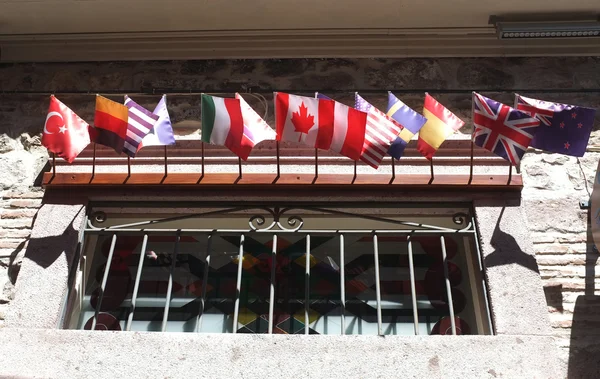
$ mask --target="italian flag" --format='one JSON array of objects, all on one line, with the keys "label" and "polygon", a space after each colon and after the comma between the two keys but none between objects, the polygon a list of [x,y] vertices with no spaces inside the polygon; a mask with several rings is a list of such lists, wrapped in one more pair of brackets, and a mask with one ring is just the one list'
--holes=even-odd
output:
[{"label": "italian flag", "polygon": [[201,111],[202,129],[201,140],[207,143],[225,146],[230,149],[238,147],[241,145],[244,127],[240,102],[240,100],[233,98],[224,98],[211,96],[202,94],[201,101]]}]

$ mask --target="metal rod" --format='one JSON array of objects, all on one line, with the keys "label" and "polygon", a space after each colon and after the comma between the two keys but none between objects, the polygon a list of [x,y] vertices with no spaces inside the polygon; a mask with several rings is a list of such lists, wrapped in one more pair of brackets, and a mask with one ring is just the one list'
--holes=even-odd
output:
[{"label": "metal rod", "polygon": [[319,149],[315,148],[315,181],[318,177],[318,158],[319,158],[318,154],[318,150]]},{"label": "metal rod", "polygon": [[98,298],[94,316],[92,323],[91,330],[95,330],[96,325],[99,312],[100,311],[107,283],[107,279],[109,274],[111,264],[115,248],[117,239],[117,235],[113,234],[110,247],[109,254],[108,254],[106,266],[104,270],[103,277]]},{"label": "metal rod", "polygon": [[354,183],[357,177],[357,161],[354,161],[354,173],[352,181],[352,183]]},{"label": "metal rod", "polygon": [[205,143],[203,141],[201,144],[201,176],[204,177],[205,171],[205,160],[204,147]]},{"label": "metal rod", "polygon": [[143,238],[142,247],[140,252],[140,256],[138,264],[138,267],[135,279],[134,289],[133,289],[131,305],[130,310],[128,316],[126,327],[126,331],[130,331],[131,325],[133,318],[135,310],[139,289],[140,282],[143,268],[144,258],[145,257],[148,238],[148,236],[146,233]]},{"label": "metal rod", "polygon": [[345,301],[346,303],[345,296],[345,251],[344,253],[345,246],[344,235],[340,233],[340,299],[341,321],[341,334],[344,335],[346,330],[345,323]]},{"label": "metal rod", "polygon": [[56,174],[56,155],[53,151],[52,156],[52,171],[54,177]]},{"label": "metal rod", "polygon": [[508,186],[511,182],[512,176],[512,172],[513,168],[512,163],[509,162],[509,172],[507,184]]},{"label": "metal rod", "polygon": [[434,172],[433,157],[431,157],[430,162],[430,175],[431,175],[429,183],[430,185],[433,182],[434,178]]},{"label": "metal rod", "polygon": [[127,157],[127,167],[128,177],[131,176],[131,168],[130,159],[131,159],[129,155]]},{"label": "metal rod", "polygon": [[486,312],[490,334],[494,334],[493,322],[490,313],[491,309],[490,308],[488,296],[488,292],[484,274],[482,260],[482,255],[479,246],[479,239],[478,235],[477,226],[475,222],[475,217],[472,217],[472,221],[474,226],[474,243],[476,250],[478,260],[479,270],[481,277],[482,286],[483,290],[483,295],[485,302],[486,308]]},{"label": "metal rod", "polygon": [[173,281],[174,269],[175,271],[180,239],[180,233],[177,233],[176,238],[173,255],[172,258],[172,262],[170,270],[165,303],[161,331],[165,332],[166,330],[168,319],[170,304],[172,295]]},{"label": "metal rod", "polygon": [[391,157],[391,161],[392,165],[391,164],[392,172],[392,176],[390,180],[390,184],[392,184],[394,182],[396,175],[395,165],[395,161],[394,157]]},{"label": "metal rod", "polygon": [[408,248],[409,272],[410,276],[411,296],[413,311],[413,319],[415,335],[419,335],[419,331],[418,310],[416,294],[416,287],[414,267],[413,254],[412,241],[411,236],[407,236]]},{"label": "metal rod", "polygon": [[242,161],[240,157],[238,157],[238,164],[239,178],[243,177],[242,176]]},{"label": "metal rod", "polygon": [[91,177],[93,180],[95,173],[96,155],[96,144],[94,141],[93,145],[93,149],[92,164],[92,172]]},{"label": "metal rod", "polygon": [[[449,229],[441,230],[411,229],[378,229],[377,234],[415,234],[473,234],[473,230],[459,230]],[[116,232],[120,232],[136,234],[141,234],[146,233],[150,234],[167,233],[174,233],[174,229],[146,229],[110,228],[106,229],[102,228],[88,228],[84,232],[94,234],[104,234]],[[203,234],[214,233],[218,234],[231,233],[272,233],[274,230],[232,229],[177,229],[181,234]],[[278,230],[277,233],[290,233],[333,234],[367,234],[373,232],[373,230],[335,229],[326,230],[328,229],[312,230],[314,229],[298,230]]]},{"label": "metal rod", "polygon": [[281,177],[280,176],[280,152],[279,147],[280,149],[280,145],[279,141],[276,141],[276,166],[277,178]]},{"label": "metal rod", "polygon": [[470,151],[470,171],[468,184],[472,184],[473,174],[474,166],[473,168],[474,162],[474,144],[472,140]]},{"label": "metal rod", "polygon": [[164,172],[165,178],[168,174],[168,167],[167,150],[167,145],[165,145],[164,148]]},{"label": "metal rod", "polygon": [[276,256],[277,252],[277,236],[275,233],[273,236],[272,250],[271,259],[271,281],[270,285],[269,306],[269,313],[268,334],[273,334],[274,314],[275,290],[275,287],[277,260]]},{"label": "metal rod", "polygon": [[238,260],[238,267],[236,285],[236,293],[234,305],[233,326],[233,334],[237,333],[240,303],[241,289],[242,271],[243,265],[244,243],[245,238],[244,234],[241,234],[240,239],[239,253]]},{"label": "metal rod", "polygon": [[304,311],[305,331],[305,335],[309,335],[309,322],[310,324],[309,315],[309,306],[310,284],[310,262],[311,254],[310,256],[311,247],[310,234],[306,234],[306,248],[305,271],[305,304]]},{"label": "metal rod", "polygon": [[378,331],[378,335],[383,335],[382,319],[381,298],[380,278],[379,261],[378,242],[378,238],[376,233],[374,233],[373,236],[374,258],[375,274],[376,295],[376,299]]},{"label": "metal rod", "polygon": [[456,331],[455,318],[453,303],[451,289],[451,285],[449,275],[448,264],[446,250],[445,240],[444,236],[440,236],[440,241],[441,245],[442,255],[444,269],[445,283],[448,300],[448,302],[450,317],[452,332],[453,335],[456,335]]},{"label": "metal rod", "polygon": [[201,307],[199,313],[197,317],[196,326],[196,332],[200,331],[205,310],[206,298],[208,282],[208,278],[210,266],[212,246],[212,241],[213,235],[209,234],[207,238],[207,251],[206,255],[204,268],[202,288],[201,301]]}]

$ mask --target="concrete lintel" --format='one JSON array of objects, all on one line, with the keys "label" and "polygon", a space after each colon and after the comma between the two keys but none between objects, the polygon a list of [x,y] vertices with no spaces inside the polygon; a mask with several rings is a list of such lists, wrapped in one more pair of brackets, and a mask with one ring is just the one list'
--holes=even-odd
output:
[{"label": "concrete lintel", "polygon": [[0,376],[87,378],[156,377],[183,378],[193,377],[212,378],[405,378],[559,378],[564,376],[557,369],[553,338],[542,336],[430,336],[417,337],[261,335],[240,335],[179,333],[99,332],[64,330],[44,330],[2,329],[0,333],[0,355],[10,357],[10,364],[0,366]]}]

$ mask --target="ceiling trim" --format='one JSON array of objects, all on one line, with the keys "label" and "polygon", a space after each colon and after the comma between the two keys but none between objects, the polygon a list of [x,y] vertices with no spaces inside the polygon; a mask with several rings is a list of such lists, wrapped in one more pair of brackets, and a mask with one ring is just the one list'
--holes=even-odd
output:
[{"label": "ceiling trim", "polygon": [[159,60],[293,58],[363,58],[380,57],[385,58],[446,57],[539,56],[600,56],[600,45],[598,38],[539,39],[499,40],[493,27],[479,28],[357,29],[266,30],[157,32],[65,34],[21,35],[0,35],[0,62],[43,62]]}]

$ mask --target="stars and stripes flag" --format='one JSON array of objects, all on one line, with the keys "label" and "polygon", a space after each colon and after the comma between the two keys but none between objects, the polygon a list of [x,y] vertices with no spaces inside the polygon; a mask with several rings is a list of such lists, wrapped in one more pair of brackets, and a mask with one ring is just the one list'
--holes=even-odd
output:
[{"label": "stars and stripes flag", "polygon": [[526,113],[540,120],[541,124],[531,142],[530,146],[536,148],[550,152],[579,157],[583,156],[586,150],[594,122],[595,114],[596,110],[594,109],[571,105],[551,102],[529,98],[516,94],[515,105],[517,109]]},{"label": "stars and stripes flag", "polygon": [[123,150],[129,157],[135,157],[138,148],[144,138],[153,130],[154,126],[158,120],[159,116],[147,110],[127,96],[125,96],[125,105],[128,109],[128,118],[126,135],[124,143]]},{"label": "stars and stripes flag", "polygon": [[377,169],[384,157],[387,153],[393,141],[395,141],[403,127],[384,113],[373,106],[356,93],[355,98],[355,108],[359,110],[367,113],[367,118],[365,138],[360,159],[362,161],[374,168]]},{"label": "stars and stripes flag", "polygon": [[475,128],[473,135],[473,141],[476,145],[484,148],[509,161],[514,165],[518,165],[540,124],[539,120],[525,113],[506,105],[485,97],[477,93],[473,92],[473,121]]}]

